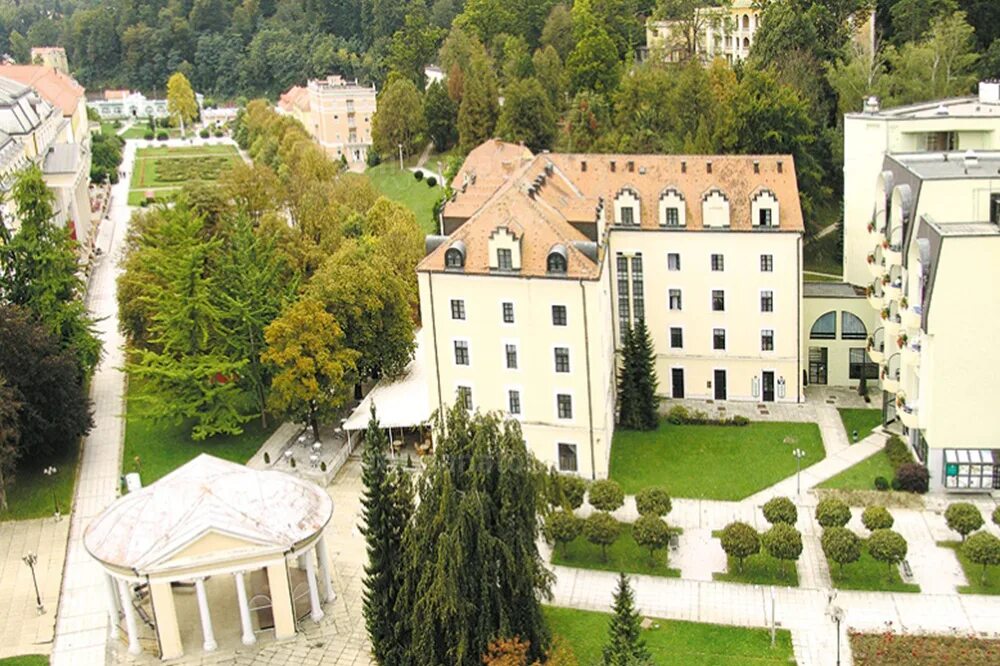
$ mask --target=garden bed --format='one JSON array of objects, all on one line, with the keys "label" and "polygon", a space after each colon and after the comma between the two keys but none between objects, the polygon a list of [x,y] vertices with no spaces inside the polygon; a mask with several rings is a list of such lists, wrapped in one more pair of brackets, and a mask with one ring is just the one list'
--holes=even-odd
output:
[{"label": "garden bed", "polygon": [[863,544],[860,560],[844,566],[842,572],[839,565],[828,559],[827,560],[833,586],[839,589],[892,592],[919,593],[920,589],[918,585],[903,582],[900,576],[898,566],[893,566],[890,571],[889,566],[874,559],[867,551]]},{"label": "garden bed", "polygon": [[648,549],[639,546],[632,537],[630,524],[623,523],[618,539],[607,547],[607,560],[603,557],[601,547],[591,543],[582,535],[570,542],[558,545],[553,551],[552,563],[556,565],[596,570],[651,575],[669,577],[680,577],[680,570],[668,567],[668,548],[657,551],[655,558],[651,557]]},{"label": "garden bed", "polygon": [[762,551],[755,555],[745,558],[741,572],[739,566],[739,561],[735,558],[727,556],[727,572],[713,572],[713,580],[719,581],[761,585],[770,585],[795,587],[799,585],[796,562],[779,560]]},{"label": "garden bed", "polygon": [[974,563],[964,554],[961,548],[962,542],[958,541],[942,541],[936,544],[941,547],[953,550],[965,574],[968,584],[957,588],[960,593],[969,594],[1000,595],[1000,566],[994,566],[988,567],[984,584],[982,573],[982,566]]},{"label": "garden bed", "polygon": [[870,634],[851,632],[849,638],[855,666],[938,666],[945,663],[954,666],[990,666],[1000,663],[1000,640],[989,640],[971,636],[939,636],[901,635],[892,633]]}]

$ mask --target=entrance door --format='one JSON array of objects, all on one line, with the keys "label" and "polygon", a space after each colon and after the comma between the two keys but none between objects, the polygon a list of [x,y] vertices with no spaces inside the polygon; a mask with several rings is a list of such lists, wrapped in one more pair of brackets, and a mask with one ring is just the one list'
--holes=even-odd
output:
[{"label": "entrance door", "polygon": [[764,402],[773,402],[775,398],[774,389],[775,389],[774,372],[770,371],[762,371],[762,398]]},{"label": "entrance door", "polygon": [[681,399],[685,397],[684,384],[684,370],[681,368],[673,368],[671,371],[672,398]]},{"label": "entrance door", "polygon": [[827,370],[828,348],[822,347],[809,347],[809,384],[827,385]]},{"label": "entrance door", "polygon": [[727,375],[726,370],[714,370],[714,398],[717,400],[727,400]]}]

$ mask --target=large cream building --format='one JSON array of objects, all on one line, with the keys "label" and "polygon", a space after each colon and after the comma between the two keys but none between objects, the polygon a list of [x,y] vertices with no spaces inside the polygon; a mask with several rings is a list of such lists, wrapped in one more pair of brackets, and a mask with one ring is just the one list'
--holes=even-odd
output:
[{"label": "large cream building", "polygon": [[310,80],[306,86],[295,86],[280,96],[278,110],[299,120],[311,135],[332,158],[345,158],[349,165],[361,167],[365,165],[372,141],[371,136],[372,119],[376,109],[376,91],[374,86],[361,86],[357,81],[351,82],[338,75],[332,75],[324,79]]},{"label": "large cream building", "polygon": [[533,154],[522,147],[491,140],[473,151],[452,183],[458,193],[442,210],[442,235],[428,238],[428,254],[418,267],[422,317],[432,406],[443,409],[458,399],[471,409],[498,410],[520,420],[529,446],[541,461],[590,478],[606,477],[614,427],[617,355],[625,331],[640,318],[648,324],[655,350],[660,395],[715,400],[801,401],[801,250],[802,222],[793,159],[787,156],[684,156]]}]

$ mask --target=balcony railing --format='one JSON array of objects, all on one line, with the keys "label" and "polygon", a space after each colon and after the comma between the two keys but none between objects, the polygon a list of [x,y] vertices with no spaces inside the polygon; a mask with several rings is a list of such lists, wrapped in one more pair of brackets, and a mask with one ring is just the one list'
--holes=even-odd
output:
[{"label": "balcony railing", "polygon": [[884,345],[885,335],[884,328],[880,327],[868,338],[868,343],[867,350],[870,357],[875,363],[881,363],[884,359],[885,343]]},{"label": "balcony railing", "polygon": [[899,390],[899,385],[901,361],[900,354],[896,353],[890,356],[882,369],[881,376],[883,389],[894,394]]}]

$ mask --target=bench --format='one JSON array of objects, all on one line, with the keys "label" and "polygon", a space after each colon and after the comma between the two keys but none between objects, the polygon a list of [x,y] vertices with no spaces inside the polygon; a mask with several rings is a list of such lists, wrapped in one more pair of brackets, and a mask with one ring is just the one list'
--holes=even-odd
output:
[{"label": "bench", "polygon": [[902,559],[901,566],[903,571],[904,577],[908,580],[913,580],[913,573],[910,565],[907,559]]}]

